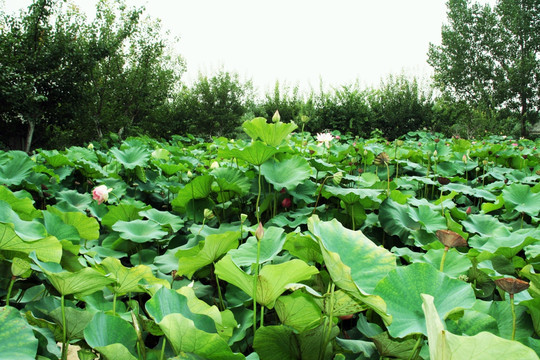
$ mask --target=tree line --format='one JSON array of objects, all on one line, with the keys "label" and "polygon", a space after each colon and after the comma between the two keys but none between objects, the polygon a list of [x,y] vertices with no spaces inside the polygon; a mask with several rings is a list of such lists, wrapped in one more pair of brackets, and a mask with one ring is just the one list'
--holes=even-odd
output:
[{"label": "tree line", "polygon": [[331,129],[368,138],[374,131],[391,140],[408,132],[423,129],[468,137],[480,135],[487,131],[526,136],[532,124],[537,123],[540,100],[540,0],[499,0],[493,8],[466,0],[447,1],[448,20],[441,30],[441,45],[430,44],[428,59],[434,70],[433,83],[425,83],[402,75],[385,78],[378,87],[364,88],[354,82],[328,90],[318,89],[303,94],[297,88],[276,83],[274,90],[258,97],[251,82],[239,78],[238,74],[221,70],[213,74],[202,74],[190,85],[181,82],[185,67],[182,57],[172,51],[173,45],[158,21],[145,15],[144,8],[129,8],[123,0],[98,0],[95,17],[91,22],[75,5],[59,0],[34,0],[27,11],[12,15],[0,9],[0,147],[10,149],[54,148],[135,135],[169,138],[176,134],[190,134],[208,137],[238,135],[241,122],[256,116],[271,118],[277,109],[283,121],[294,121],[312,133]]}]

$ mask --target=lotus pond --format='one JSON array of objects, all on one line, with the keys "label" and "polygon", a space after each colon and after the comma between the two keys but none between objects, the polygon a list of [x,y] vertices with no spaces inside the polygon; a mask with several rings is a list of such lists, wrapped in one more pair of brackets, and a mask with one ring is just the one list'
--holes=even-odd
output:
[{"label": "lotus pond", "polygon": [[216,138],[211,144],[199,138],[176,136],[168,142],[142,137],[130,138],[115,144],[98,143],[61,150],[37,150],[31,155],[16,151],[0,152],[0,359],[66,359],[68,347],[77,345],[79,359],[269,359],[537,359],[540,352],[540,162],[539,141],[493,136],[473,141],[417,131],[391,143],[381,138],[363,139],[333,133],[314,135],[299,130],[295,124],[257,118],[244,123],[245,139]]}]

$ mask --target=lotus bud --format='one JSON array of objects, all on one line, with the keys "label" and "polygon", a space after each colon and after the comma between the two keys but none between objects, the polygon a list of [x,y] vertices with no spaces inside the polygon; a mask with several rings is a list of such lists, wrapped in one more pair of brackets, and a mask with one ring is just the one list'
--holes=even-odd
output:
[{"label": "lotus bud", "polygon": [[92,193],[93,195],[93,199],[98,201],[98,205],[104,202],[108,201],[109,196],[109,192],[113,191],[112,190],[111,188],[107,188],[107,186],[105,185],[100,185],[93,189]]},{"label": "lotus bud", "polygon": [[479,166],[478,168],[477,166],[475,169],[476,172],[479,172],[480,170]]},{"label": "lotus bud", "polygon": [[437,157],[438,153],[437,150],[434,150],[433,155],[435,157]]},{"label": "lotus bud", "polygon": [[244,224],[248,217],[248,215],[247,214],[243,214],[243,212],[240,216],[241,225],[242,224]]},{"label": "lotus bud", "polygon": [[275,124],[276,123],[280,122],[281,118],[278,110],[276,110],[272,118],[272,120]]},{"label": "lotus bud", "polygon": [[343,177],[343,174],[340,170],[333,175],[333,181],[335,185],[341,184],[340,183]]},{"label": "lotus bud", "polygon": [[462,160],[466,165],[468,161],[468,160],[466,155],[463,155]]},{"label": "lotus bud", "polygon": [[292,203],[291,199],[287,197],[282,200],[282,207],[286,209],[290,208],[292,204]]},{"label": "lotus bud", "polygon": [[521,151],[525,150],[524,149],[524,146],[520,146],[517,148]]},{"label": "lotus bud", "polygon": [[471,214],[471,210],[472,211],[470,206],[469,206],[466,211],[466,214],[469,215]]},{"label": "lotus bud", "polygon": [[213,169],[219,168],[219,163],[216,161],[215,161],[211,163],[210,168]]},{"label": "lotus bud", "polygon": [[368,152],[366,148],[363,153],[364,156],[367,156],[368,154]]},{"label": "lotus bud", "polygon": [[404,141],[402,140],[397,140],[396,142],[398,146],[402,146],[404,143]]},{"label": "lotus bud", "polygon": [[264,229],[261,222],[259,222],[259,224],[255,233],[255,235],[258,241],[261,241],[264,235]]},{"label": "lotus bud", "polygon": [[189,169],[187,173],[188,178],[192,178],[193,176],[193,174]]},{"label": "lotus bud", "polygon": [[205,210],[204,208],[204,217],[206,220],[210,220],[215,217],[214,212],[213,214],[212,210],[206,208]]},{"label": "lotus bud", "polygon": [[310,118],[308,116],[302,115],[300,117],[301,122],[305,124],[305,123],[309,122]]},{"label": "lotus bud", "polygon": [[483,160],[482,162],[484,166],[488,164],[488,161],[487,160]]},{"label": "lotus bud", "polygon": [[87,147],[88,149],[93,150],[94,148],[94,147],[93,143],[90,143]]}]

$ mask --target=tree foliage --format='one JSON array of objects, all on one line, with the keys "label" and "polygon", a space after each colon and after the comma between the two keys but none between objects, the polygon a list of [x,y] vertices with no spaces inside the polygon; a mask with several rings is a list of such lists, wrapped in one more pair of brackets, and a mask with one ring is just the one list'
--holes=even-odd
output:
[{"label": "tree foliage", "polygon": [[527,124],[538,118],[538,110],[540,103],[540,2],[536,0],[499,0],[494,8],[465,0],[449,0],[447,4],[448,8],[448,23],[442,27],[442,45],[430,45],[428,62],[435,70],[435,84],[458,100],[465,101],[472,106],[493,109],[506,109],[511,111],[511,117],[519,119],[520,134],[525,135]]}]

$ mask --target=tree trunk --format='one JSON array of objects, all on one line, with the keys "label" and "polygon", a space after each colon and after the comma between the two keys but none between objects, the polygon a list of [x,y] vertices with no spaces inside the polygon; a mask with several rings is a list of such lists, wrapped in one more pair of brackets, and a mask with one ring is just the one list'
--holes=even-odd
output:
[{"label": "tree trunk", "polygon": [[33,135],[35,128],[35,120],[31,119],[29,119],[28,122],[28,127],[25,144],[25,149],[23,150],[27,153],[31,152],[30,151]]},{"label": "tree trunk", "polygon": [[521,112],[520,116],[521,124],[521,137],[525,137],[526,135],[526,126],[527,106],[527,99],[525,95],[521,93]]}]

